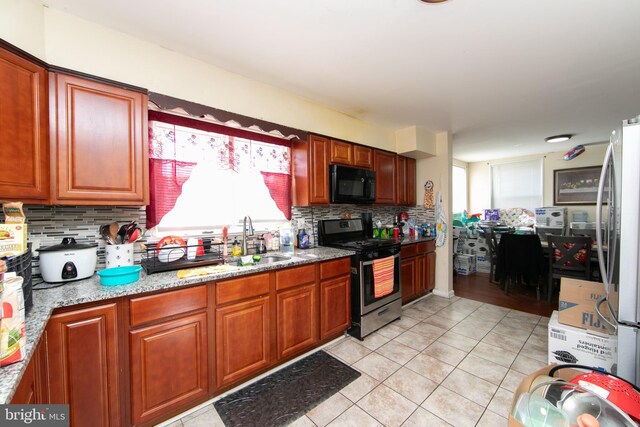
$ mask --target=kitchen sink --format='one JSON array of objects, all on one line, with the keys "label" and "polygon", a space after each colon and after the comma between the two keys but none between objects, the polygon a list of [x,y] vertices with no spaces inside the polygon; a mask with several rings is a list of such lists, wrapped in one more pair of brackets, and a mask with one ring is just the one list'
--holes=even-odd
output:
[{"label": "kitchen sink", "polygon": [[261,264],[268,264],[283,261],[290,260],[291,258],[286,256],[276,255],[265,255],[267,256],[262,256],[260,261],[258,262]]}]

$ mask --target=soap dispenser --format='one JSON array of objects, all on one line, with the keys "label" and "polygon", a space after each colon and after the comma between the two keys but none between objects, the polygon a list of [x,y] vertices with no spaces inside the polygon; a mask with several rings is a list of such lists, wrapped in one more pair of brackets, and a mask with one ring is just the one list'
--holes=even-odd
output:
[{"label": "soap dispenser", "polygon": [[237,239],[238,238],[235,238],[232,247],[232,255],[235,257],[241,256],[243,255],[241,246]]}]

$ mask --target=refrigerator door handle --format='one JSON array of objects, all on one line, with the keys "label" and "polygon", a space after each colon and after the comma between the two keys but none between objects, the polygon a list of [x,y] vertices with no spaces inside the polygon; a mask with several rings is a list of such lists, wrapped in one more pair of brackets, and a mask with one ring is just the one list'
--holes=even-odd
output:
[{"label": "refrigerator door handle", "polygon": [[610,143],[606,152],[599,182],[598,189],[596,207],[596,239],[598,260],[600,271],[606,294],[608,294],[610,285],[608,272],[605,263],[603,245],[604,243],[600,224],[602,224],[602,212],[604,191],[605,183],[608,171],[611,164],[611,160],[613,153],[613,143]]},{"label": "refrigerator door handle", "polygon": [[[606,323],[608,328],[610,328],[613,332],[613,334],[617,334],[617,328],[618,328],[617,324],[612,323],[612,322],[603,315],[600,309],[600,305],[606,301],[608,305],[608,299],[607,295],[604,295],[597,300],[595,304],[595,309],[598,316],[598,317]],[[609,312],[611,313],[613,312],[609,306]]]}]

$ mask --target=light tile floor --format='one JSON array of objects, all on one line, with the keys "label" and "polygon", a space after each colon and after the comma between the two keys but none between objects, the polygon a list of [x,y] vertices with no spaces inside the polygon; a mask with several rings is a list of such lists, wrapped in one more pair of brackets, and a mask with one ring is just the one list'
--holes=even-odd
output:
[{"label": "light tile floor", "polygon": [[[457,297],[451,299],[429,296],[404,309],[402,320],[393,323],[370,335],[363,342],[351,337],[343,339],[324,350],[363,373],[359,378],[291,424],[295,427],[314,426],[423,426],[436,427],[506,426],[513,393],[523,377],[546,365],[547,329],[548,318]],[[171,423],[170,427],[224,426],[212,404]]]}]

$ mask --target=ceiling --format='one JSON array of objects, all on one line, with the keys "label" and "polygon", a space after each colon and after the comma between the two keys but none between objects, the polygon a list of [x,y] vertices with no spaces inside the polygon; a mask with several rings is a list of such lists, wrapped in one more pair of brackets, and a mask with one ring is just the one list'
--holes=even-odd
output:
[{"label": "ceiling", "polygon": [[[205,61],[243,76],[274,85],[356,118],[392,129],[418,125],[435,132],[452,131],[454,158],[470,162],[565,150],[577,145],[607,141],[611,130],[623,119],[640,114],[640,0],[561,0],[453,0],[435,5],[414,0],[180,0],[42,0],[43,4]],[[543,138],[563,132],[576,135],[570,142],[550,145]]]}]

